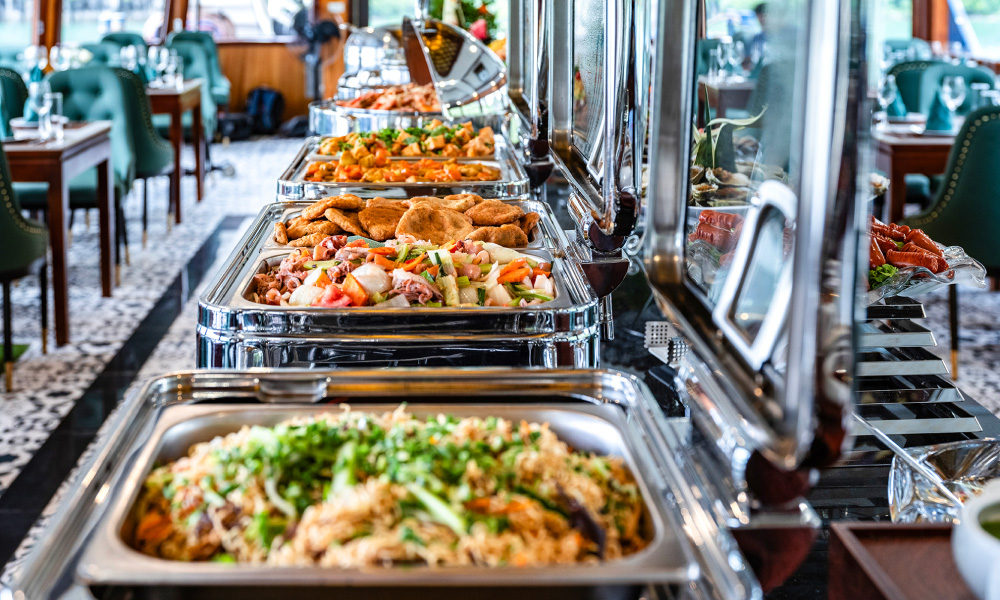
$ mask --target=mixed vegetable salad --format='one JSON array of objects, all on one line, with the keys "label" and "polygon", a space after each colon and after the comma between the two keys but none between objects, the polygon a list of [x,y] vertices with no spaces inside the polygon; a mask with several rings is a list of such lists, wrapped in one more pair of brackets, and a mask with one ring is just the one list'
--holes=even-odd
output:
[{"label": "mixed vegetable salad", "polygon": [[466,240],[440,246],[424,243],[406,243],[391,239],[384,247],[371,247],[363,238],[348,242],[347,236],[329,236],[313,249],[297,248],[277,266],[255,276],[251,300],[277,306],[318,307],[334,308],[371,306],[394,307],[466,307],[487,306],[520,307],[552,301],[556,296],[551,264],[492,243]]},{"label": "mixed vegetable salad", "polygon": [[376,132],[357,132],[342,136],[323,138],[319,144],[318,153],[324,155],[339,156],[340,165],[360,164],[364,166],[374,166],[374,161],[379,154],[386,156],[421,157],[485,157],[494,155],[495,138],[492,128],[486,127],[476,130],[470,122],[455,126],[446,125],[436,118],[425,127],[412,127],[404,129],[386,128]]}]

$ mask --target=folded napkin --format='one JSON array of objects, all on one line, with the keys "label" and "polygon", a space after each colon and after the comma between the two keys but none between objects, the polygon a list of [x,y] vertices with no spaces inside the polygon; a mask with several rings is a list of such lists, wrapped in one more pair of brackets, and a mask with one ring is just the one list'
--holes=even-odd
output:
[{"label": "folded napkin", "polygon": [[887,108],[886,112],[889,117],[905,117],[909,113],[899,94],[896,94],[895,98],[891,104]]},{"label": "folded napkin", "polygon": [[942,132],[951,131],[953,128],[952,115],[942,98],[941,98],[940,90],[935,93],[934,99],[930,107],[926,124],[926,131]]},{"label": "folded napkin", "polygon": [[39,117],[38,113],[34,111],[30,98],[26,100],[23,109],[23,117],[24,121],[30,123],[37,122]]}]

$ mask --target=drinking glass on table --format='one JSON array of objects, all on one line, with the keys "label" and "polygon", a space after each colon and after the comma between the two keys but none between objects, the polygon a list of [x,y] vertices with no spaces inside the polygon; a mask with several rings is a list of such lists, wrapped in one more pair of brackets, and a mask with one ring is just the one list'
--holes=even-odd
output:
[{"label": "drinking glass on table", "polygon": [[58,92],[49,92],[44,95],[43,103],[49,105],[49,133],[47,139],[52,139],[58,141],[63,139],[64,135],[64,121],[62,117],[63,109],[63,94]]},{"label": "drinking glass on table", "polygon": [[716,82],[719,77],[719,72],[718,57],[721,49],[719,48],[709,50],[708,77],[709,82]]},{"label": "drinking glass on table", "polygon": [[67,49],[57,45],[50,47],[49,54],[49,63],[54,70],[61,71],[69,69],[70,67],[71,56]]},{"label": "drinking glass on table", "polygon": [[120,57],[121,68],[129,71],[133,71],[137,64],[137,50],[135,46],[129,45],[121,48],[119,53]]},{"label": "drinking glass on table", "polygon": [[727,78],[726,67],[728,63],[728,57],[732,43],[730,39],[723,39],[720,43],[718,48],[717,61],[720,79],[724,82]]},{"label": "drinking glass on table", "polygon": [[745,56],[745,47],[743,42],[737,40],[730,44],[728,48],[727,61],[734,76],[736,76],[742,72],[742,66]]},{"label": "drinking glass on table", "polygon": [[47,81],[33,82],[29,87],[28,106],[28,110],[38,116],[38,124],[39,138],[44,141],[50,139],[52,132],[52,121],[51,117],[52,101],[51,89]]},{"label": "drinking glass on table", "polygon": [[878,91],[878,102],[885,116],[883,123],[888,122],[888,108],[895,102],[898,95],[898,90],[895,77],[894,75],[887,75],[881,82]]},{"label": "drinking glass on table", "polygon": [[953,114],[958,107],[962,105],[966,97],[966,86],[964,78],[960,76],[949,76],[942,79],[941,92],[942,100]]}]

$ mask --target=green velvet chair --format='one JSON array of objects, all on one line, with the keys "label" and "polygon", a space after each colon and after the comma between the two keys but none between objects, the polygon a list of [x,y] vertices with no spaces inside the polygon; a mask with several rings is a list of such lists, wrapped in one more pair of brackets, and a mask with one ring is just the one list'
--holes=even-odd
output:
[{"label": "green velvet chair", "polygon": [[132,32],[124,32],[118,32],[108,33],[102,37],[101,42],[106,42],[116,44],[119,49],[126,46],[136,46],[144,57],[148,50],[147,45],[142,35]]},{"label": "green velvet chair", "polygon": [[147,244],[148,179],[156,177],[170,175],[173,171],[173,149],[169,142],[158,134],[152,123],[151,105],[147,91],[137,75],[118,67],[115,71],[124,84],[127,110],[132,123],[133,143],[136,157],[135,168],[135,178],[143,181],[143,210],[142,215],[143,237],[143,248]]},{"label": "green velvet chair", "polygon": [[0,135],[7,136],[11,134],[9,127],[10,119],[21,117],[23,113],[23,109],[28,96],[28,90],[19,73],[12,69],[0,66],[0,103],[2,103],[2,112],[0,112]]},{"label": "green velvet chair", "polygon": [[[99,64],[65,71],[54,72],[47,78],[53,92],[63,93],[63,114],[71,121],[111,121],[111,135],[113,183],[113,192],[116,209],[116,246],[120,249],[124,246],[124,255],[128,264],[128,242],[122,203],[134,181],[136,163],[133,128],[134,124],[127,109],[125,86],[114,69]],[[70,210],[97,208],[97,169],[90,169],[70,181]],[[47,183],[16,183],[14,187],[22,207],[31,210],[47,210]],[[115,260],[120,260],[121,252],[117,252]]]},{"label": "green velvet chair", "polygon": [[889,74],[895,77],[899,95],[908,111],[918,112],[921,104],[921,88],[923,74],[927,69],[937,65],[946,64],[941,61],[933,60],[917,60],[915,61],[906,61],[895,64],[889,70]]},{"label": "green velvet chair", "polygon": [[85,49],[91,53],[93,57],[89,64],[97,65],[116,66],[120,63],[120,52],[121,46],[115,43],[109,42],[98,42],[96,43],[86,43],[81,45],[81,48]]},{"label": "green velvet chair", "polygon": [[35,265],[39,265],[42,342],[42,353],[47,352],[47,332],[48,316],[47,293],[47,266],[46,262],[48,239],[48,232],[44,225],[22,216],[21,208],[12,190],[9,165],[4,151],[0,145],[0,230],[0,280],[3,292],[3,356],[5,371],[5,390],[11,393],[13,385],[13,365],[14,353],[12,337],[11,282],[25,276]]},{"label": "green velvet chair", "polygon": [[919,60],[930,60],[933,56],[932,50],[930,44],[925,40],[917,38],[909,39],[887,39],[884,44],[886,48],[894,52],[902,51],[907,52],[912,48],[915,53],[914,59]]},{"label": "green velvet chair", "polygon": [[171,33],[166,40],[168,44],[177,41],[188,41],[198,43],[206,50],[210,68],[213,74],[212,94],[217,106],[226,107],[230,103],[231,84],[222,71],[219,56],[218,48],[212,36],[207,32],[184,30]]},{"label": "green velvet chair", "polygon": [[[1000,246],[997,242],[997,228],[1000,224],[1000,189],[988,183],[988,178],[1000,168],[1000,107],[984,107],[968,115],[957,137],[949,157],[944,184],[936,195],[931,207],[902,221],[910,227],[923,229],[931,238],[946,246],[957,245],[984,265],[988,276],[1000,278]],[[948,288],[951,308],[951,330],[953,377],[957,378],[958,352],[958,314],[957,287],[953,285]]]},{"label": "green velvet chair", "polygon": [[[920,79],[917,111],[924,114],[928,113],[943,79],[949,76],[960,76],[964,78],[968,91],[973,83],[986,83],[994,87],[996,83],[996,78],[994,74],[989,68],[982,66],[973,67],[964,65],[955,65],[948,63],[938,63],[930,66],[922,72]],[[954,111],[960,115],[968,114],[971,110],[972,94],[967,93],[964,102]]]},{"label": "green velvet chair", "polygon": [[20,64],[18,57],[26,49],[21,45],[0,45],[0,66],[15,69],[19,68]]}]

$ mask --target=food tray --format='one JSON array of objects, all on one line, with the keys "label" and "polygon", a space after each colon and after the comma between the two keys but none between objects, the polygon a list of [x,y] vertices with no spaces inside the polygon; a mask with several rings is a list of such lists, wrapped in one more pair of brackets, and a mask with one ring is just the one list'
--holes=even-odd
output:
[{"label": "food tray", "polygon": [[492,307],[466,307],[414,309],[367,308],[333,309],[278,307],[251,302],[244,297],[252,277],[266,262],[280,261],[290,250],[264,248],[273,231],[272,222],[282,214],[281,202],[263,210],[200,298],[197,337],[199,367],[222,368],[279,367],[340,368],[347,366],[536,366],[595,367],[599,357],[598,303],[578,263],[562,256],[562,249],[534,248],[527,252],[553,264],[553,276],[558,295],[552,302],[520,308]]},{"label": "food tray", "polygon": [[[441,112],[399,111],[375,110],[343,107],[330,100],[318,102],[314,102],[309,105],[309,130],[311,135],[339,136],[358,131],[377,131],[384,128],[405,128],[417,126],[434,119],[449,123],[453,119]],[[503,121],[503,114],[483,114],[460,117],[461,121],[471,121],[477,129],[488,125],[498,132]]]},{"label": "food tray", "polygon": [[495,148],[496,157],[492,160],[486,159],[474,160],[501,169],[500,180],[484,182],[453,182],[393,183],[337,182],[322,183],[304,181],[302,175],[316,149],[321,138],[315,136],[308,139],[285,172],[279,177],[277,193],[279,200],[291,200],[314,199],[348,192],[367,198],[378,196],[389,198],[404,198],[414,196],[442,196],[464,193],[474,193],[486,198],[507,198],[526,197],[530,190],[528,176],[508,145],[498,135]]},{"label": "food tray", "polygon": [[910,267],[900,268],[896,274],[877,288],[868,291],[866,297],[869,306],[885,298],[900,295],[912,297],[935,290],[947,285],[962,284],[981,289],[985,288],[986,271],[983,265],[969,255],[959,246],[946,247],[939,244],[950,267],[948,270],[936,274],[923,267]]},{"label": "food tray", "polygon": [[[562,256],[561,232],[558,228],[557,222],[548,204],[537,200],[513,199],[503,199],[506,203],[520,206],[525,213],[536,212],[540,215],[540,220],[531,234],[529,242],[525,248],[531,249],[544,248],[553,251],[554,256]],[[299,215],[301,211],[312,203],[305,201],[289,201],[270,205],[263,209],[262,214],[266,213],[267,226],[271,227],[263,245],[264,249],[290,248],[273,240],[273,225],[280,221],[285,222]]]},{"label": "food tray", "polygon": [[[439,586],[444,579],[449,586],[511,586],[510,569],[473,567],[330,568],[326,567],[279,568],[249,564],[221,565],[215,563],[170,561],[141,554],[127,545],[134,523],[130,514],[145,477],[155,465],[185,456],[189,445],[239,430],[244,424],[270,426],[284,420],[311,415],[335,408],[235,405],[217,406],[174,406],[164,410],[141,453],[128,471],[77,570],[81,580],[92,586],[125,586],[154,587],[175,585],[216,587],[297,588],[345,586],[334,594],[338,597],[367,597],[365,587],[416,588]],[[595,564],[519,569],[513,586],[605,584],[612,582],[617,586],[688,581],[690,557],[677,531],[670,528],[671,521],[664,497],[654,494],[644,475],[655,469],[638,440],[626,438],[623,416],[615,407],[576,403],[569,405],[528,403],[519,405],[475,404],[414,404],[407,411],[420,419],[446,412],[460,418],[496,416],[516,421],[548,422],[555,433],[575,448],[623,457],[634,474],[646,507],[650,545],[639,553],[621,559]],[[380,413],[393,410],[399,403],[360,406],[356,409]]]}]

